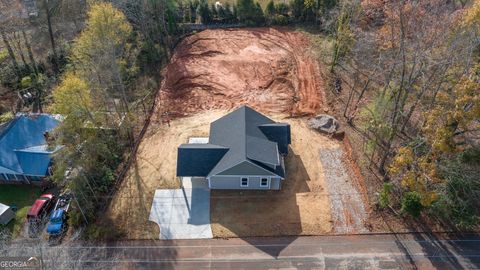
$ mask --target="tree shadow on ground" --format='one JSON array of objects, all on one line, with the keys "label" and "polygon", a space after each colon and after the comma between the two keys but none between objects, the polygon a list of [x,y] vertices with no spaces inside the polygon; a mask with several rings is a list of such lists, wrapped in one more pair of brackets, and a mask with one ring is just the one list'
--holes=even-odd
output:
[{"label": "tree shadow on ground", "polygon": [[155,190],[150,188],[145,182],[139,172],[140,170],[138,161],[136,159],[132,161],[130,169],[130,175],[124,176],[131,178],[129,181],[125,180],[119,188],[111,202],[107,210],[107,215],[100,218],[101,223],[109,226],[114,225],[113,229],[119,231],[124,239],[158,239],[159,233],[159,229],[156,223],[149,221],[150,210]]},{"label": "tree shadow on ground", "polygon": [[[291,243],[296,239],[296,236],[301,235],[303,230],[299,207],[297,201],[296,194],[311,191],[307,183],[311,180],[300,156],[295,154],[290,147],[289,153],[285,160],[286,172],[286,180],[283,181],[281,190],[211,190],[211,219],[214,236],[222,235],[235,237],[237,236],[259,249],[275,258]],[[291,236],[278,239],[279,245],[260,245],[258,238],[250,238],[259,236],[269,237],[274,236]]]},{"label": "tree shadow on ground", "polygon": [[[432,228],[427,225],[424,219],[415,220],[404,218],[409,233],[404,236],[402,233],[398,233],[386,222],[390,232],[394,235],[396,239],[395,243],[407,258],[409,262],[410,266],[403,266],[406,268],[418,269],[414,254],[411,254],[409,249],[405,242],[413,241],[420,246],[424,254],[424,258],[426,258],[431,265],[437,269],[480,269],[480,258],[478,255],[480,251],[480,235],[477,233],[463,233],[459,232],[453,233],[432,232]],[[442,223],[443,230],[452,231],[457,230],[450,224]],[[412,235],[413,239],[407,237]]]},{"label": "tree shadow on ground", "polygon": [[[446,268],[451,269],[480,269],[480,259],[478,256],[480,249],[479,240],[480,242],[480,236],[476,233],[465,233],[443,234],[440,238],[438,234],[428,232],[426,233],[415,233],[414,236],[418,244],[422,246],[424,252],[431,263],[434,266],[438,269]],[[468,267],[465,263],[470,264]]]}]

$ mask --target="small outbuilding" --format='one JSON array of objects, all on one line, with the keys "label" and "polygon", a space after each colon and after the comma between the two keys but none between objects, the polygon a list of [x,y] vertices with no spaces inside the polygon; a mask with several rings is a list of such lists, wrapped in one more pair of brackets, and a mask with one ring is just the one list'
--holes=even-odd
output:
[{"label": "small outbuilding", "polygon": [[1,203],[0,204],[0,224],[3,225],[7,225],[15,216],[15,214],[11,207],[8,206]]}]

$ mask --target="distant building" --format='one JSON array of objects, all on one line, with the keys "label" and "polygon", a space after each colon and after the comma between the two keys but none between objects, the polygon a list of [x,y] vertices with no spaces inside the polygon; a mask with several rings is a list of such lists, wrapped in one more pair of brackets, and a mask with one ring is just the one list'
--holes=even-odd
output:
[{"label": "distant building", "polygon": [[280,189],[285,176],[284,156],[288,154],[288,147],[291,142],[290,125],[283,123],[278,123],[247,106],[243,106],[211,123],[209,140],[208,144],[183,144],[178,148],[177,171],[177,176],[184,177],[205,177],[208,181],[209,189],[269,189],[276,190]]},{"label": "distant building", "polygon": [[0,225],[6,225],[15,217],[15,213],[13,212],[12,208],[8,206],[1,203],[0,204]]},{"label": "distant building", "polygon": [[57,115],[41,114],[17,114],[15,118],[10,122],[0,126],[0,182],[6,182],[19,181],[28,183],[41,181],[45,177],[50,175],[50,170],[52,154],[59,150],[60,146],[54,149],[50,149],[47,144],[46,137],[48,137],[48,132],[53,130],[61,122],[61,117]]},{"label": "distant building", "polygon": [[36,0],[23,0],[24,4],[29,16],[31,17],[35,17],[38,16],[38,11],[37,4]]}]

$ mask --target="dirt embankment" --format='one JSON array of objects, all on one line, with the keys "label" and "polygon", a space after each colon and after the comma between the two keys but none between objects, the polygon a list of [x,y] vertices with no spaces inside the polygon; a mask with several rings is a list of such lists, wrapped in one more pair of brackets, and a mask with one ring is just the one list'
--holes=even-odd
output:
[{"label": "dirt embankment", "polygon": [[322,82],[315,59],[308,53],[309,45],[308,38],[300,33],[285,30],[269,28],[256,29],[207,30],[189,37],[182,41],[177,47],[165,74],[166,79],[162,85],[157,115],[161,115],[166,112],[173,116],[190,114],[211,109],[231,109],[241,104],[247,104],[265,113],[284,113],[294,116],[315,114],[321,107],[322,101]]}]

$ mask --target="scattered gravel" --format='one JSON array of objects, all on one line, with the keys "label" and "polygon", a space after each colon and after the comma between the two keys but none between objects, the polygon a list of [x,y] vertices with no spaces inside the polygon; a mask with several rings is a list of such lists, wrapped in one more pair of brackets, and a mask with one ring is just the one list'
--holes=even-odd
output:
[{"label": "scattered gravel", "polygon": [[364,225],[364,222],[367,217],[365,207],[360,193],[353,183],[351,178],[346,169],[348,166],[342,162],[343,150],[340,148],[331,148],[320,152],[321,161],[324,168],[332,168],[332,169],[324,171],[326,183],[330,197],[332,218],[333,222],[333,229],[334,233],[357,233],[368,232]]}]

